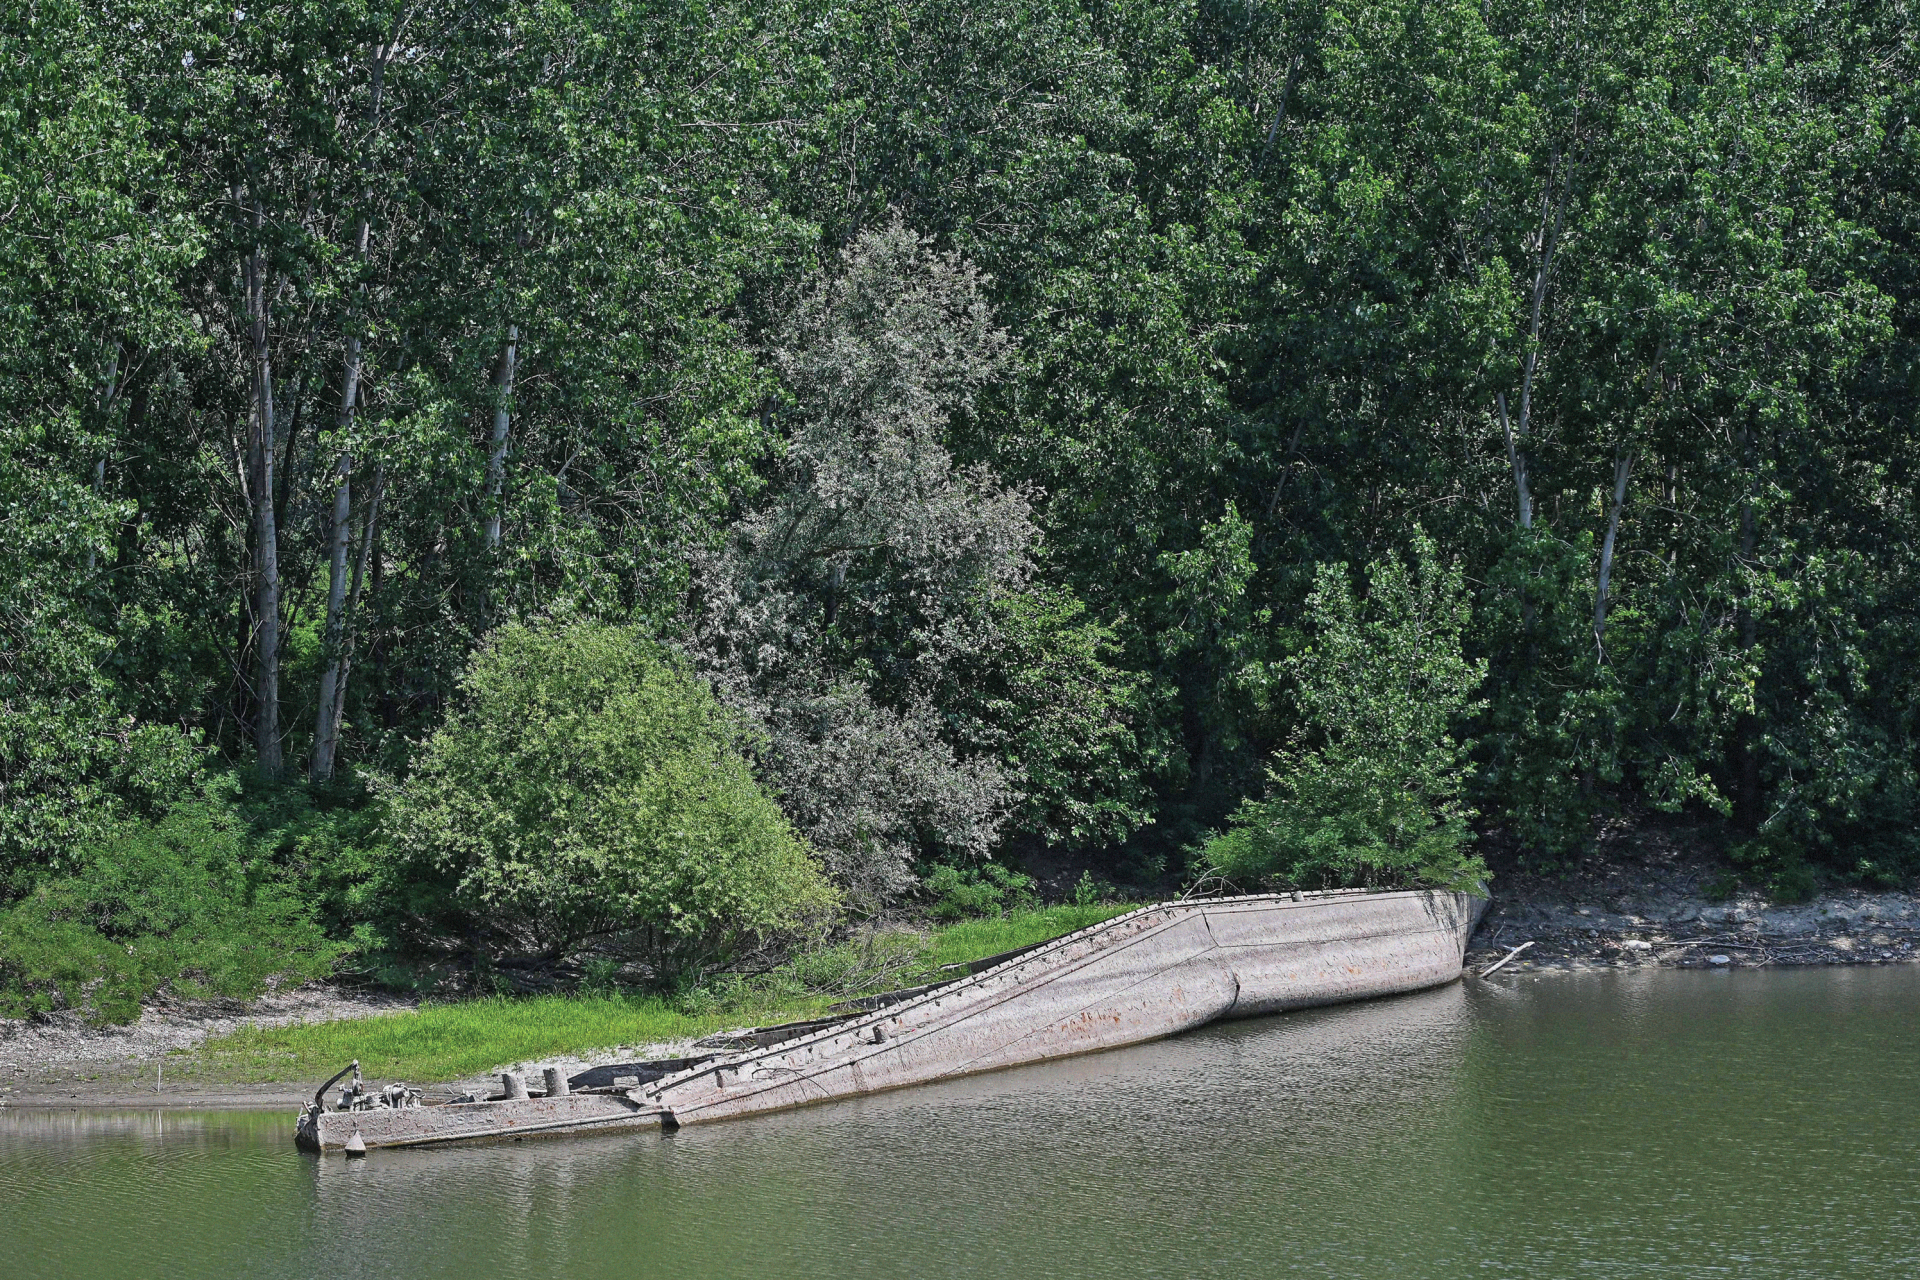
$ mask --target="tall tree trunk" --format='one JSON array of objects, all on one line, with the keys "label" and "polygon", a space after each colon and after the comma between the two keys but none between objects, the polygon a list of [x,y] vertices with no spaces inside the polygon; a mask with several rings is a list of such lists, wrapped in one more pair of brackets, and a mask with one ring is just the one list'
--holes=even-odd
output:
[{"label": "tall tree trunk", "polygon": [[[117,341],[111,345],[99,395],[98,414],[103,432],[110,421],[110,412],[120,392],[119,376],[123,345]],[[107,457],[104,449],[97,458],[93,469],[92,488],[96,500],[103,494]],[[89,575],[95,571],[97,564],[97,548],[90,542],[87,550],[86,567]]]},{"label": "tall tree trunk", "polygon": [[1296,422],[1280,464],[1278,477],[1267,505],[1267,515],[1270,521],[1277,511],[1291,474],[1290,463],[1297,453],[1302,438],[1305,421],[1303,417]]},{"label": "tall tree trunk", "polygon": [[[1563,228],[1566,204],[1571,185],[1571,173],[1558,176],[1559,192],[1555,198],[1552,176],[1543,197],[1541,220],[1537,234],[1538,258],[1530,292],[1527,344],[1522,361],[1520,396],[1517,418],[1510,414],[1505,390],[1496,393],[1496,401],[1515,485],[1519,527],[1531,530],[1534,515],[1528,449],[1534,386],[1539,365],[1540,343],[1544,325],[1544,304],[1549,288],[1554,258]],[[1557,172],[1561,157],[1556,153],[1553,167]]]},{"label": "tall tree trunk", "polygon": [[[237,753],[245,742],[251,740],[254,720],[251,672],[255,631],[252,619],[251,565],[253,541],[253,479],[251,473],[251,453],[244,431],[229,412],[224,425],[229,454],[245,517],[238,525],[232,563],[222,556],[221,569],[231,571],[230,578],[243,584],[235,602],[233,642],[229,668],[225,715],[220,728],[221,744]],[[234,735],[230,744],[225,737],[229,724]]]},{"label": "tall tree trunk", "polygon": [[[347,563],[350,532],[353,449],[352,430],[362,380],[363,350],[360,332],[365,285],[357,283],[347,322],[338,426],[341,451],[335,465],[336,482],[333,502],[327,607],[324,629],[324,663],[316,703],[316,723],[308,778],[315,783],[328,781],[334,773],[340,716],[344,706],[346,678],[351,637],[348,625],[351,610],[347,601]],[[393,39],[375,48],[371,72],[367,125],[369,146],[378,132],[384,72],[399,38],[397,28]],[[352,250],[355,269],[364,270],[370,247],[372,191],[363,182]],[[380,482],[378,478],[369,507],[360,562],[355,568],[353,593],[357,599],[368,539],[376,523]],[[364,173],[364,161],[356,157],[355,168]]]},{"label": "tall tree trunk", "polygon": [[[380,620],[379,605],[385,598],[385,564],[381,549],[382,527],[376,526],[368,531],[368,543],[362,554],[369,560],[368,573],[370,595],[369,608],[373,637],[369,657],[374,672],[372,684],[375,691],[375,712],[383,729],[390,731],[397,726],[397,706],[388,676],[387,653],[379,626]],[[384,489],[384,473],[377,470],[376,479]]]},{"label": "tall tree trunk", "polygon": [[[1733,761],[1735,768],[1734,818],[1737,827],[1749,834],[1756,833],[1761,825],[1761,802],[1760,763],[1758,748],[1759,720],[1750,704],[1741,711],[1734,726]],[[1738,642],[1743,655],[1749,662],[1757,641],[1756,621],[1747,592],[1743,590],[1736,616]],[[1741,504],[1740,555],[1742,566],[1750,565],[1756,544],[1755,516],[1750,492]]]},{"label": "tall tree trunk", "polygon": [[308,389],[305,369],[296,365],[292,378],[292,395],[285,402],[276,397],[276,403],[287,403],[289,411],[285,417],[276,419],[276,436],[282,438],[279,460],[276,466],[274,503],[276,511],[292,509],[295,501],[295,487],[298,465],[297,451],[302,425],[303,409]]},{"label": "tall tree trunk", "polygon": [[1505,438],[1515,488],[1518,512],[1518,525],[1524,530],[1530,530],[1533,522],[1533,504],[1530,489],[1529,462],[1525,446],[1527,422],[1524,416],[1517,434],[1508,410],[1508,405],[1505,390],[1496,393],[1496,402]]},{"label": "tall tree trunk", "polygon": [[[351,535],[351,476],[353,464],[351,433],[361,383],[362,345],[358,334],[350,334],[346,341],[338,430],[343,444],[336,462],[330,538],[329,581],[323,645],[324,663],[318,691],[314,739],[309,768],[310,782],[328,781],[334,773],[339,709],[344,705],[345,651],[349,642],[347,597],[348,553]],[[358,234],[363,259],[368,223],[362,218]],[[371,528],[375,515],[370,509],[367,528]]]},{"label": "tall tree trunk", "polygon": [[[274,493],[275,435],[269,331],[267,269],[264,249],[258,241],[245,263],[244,284],[247,297],[252,371],[247,446],[255,530],[253,565],[255,684],[254,738],[259,772],[265,777],[276,780],[283,771],[279,718],[280,585]],[[252,212],[256,237],[264,220],[256,196]]]},{"label": "tall tree trunk", "polygon": [[1623,450],[1616,456],[1612,502],[1602,546],[1596,583],[1594,621],[1594,634],[1597,664],[1605,665],[1605,637],[1610,597],[1610,582],[1614,560],[1617,537],[1633,460],[1632,452]]},{"label": "tall tree trunk", "polygon": [[844,588],[847,567],[846,556],[839,556],[832,561],[829,568],[829,581],[824,616],[825,627],[832,628],[836,623],[841,594]]},{"label": "tall tree trunk", "polygon": [[[353,566],[351,584],[342,612],[341,639],[338,654],[322,681],[321,696],[327,700],[320,709],[319,717],[327,735],[323,744],[316,741],[315,754],[316,769],[314,781],[324,781],[330,778],[337,750],[339,728],[343,719],[346,694],[355,650],[354,623],[358,616],[370,559],[374,551],[385,484],[384,463],[377,462],[361,534],[360,552]],[[327,771],[324,775],[316,772],[324,753]]]},{"label": "tall tree trunk", "polygon": [[[237,752],[250,734],[253,716],[250,682],[245,675],[251,662],[251,648],[254,632],[252,621],[249,592],[241,591],[234,605],[232,658],[228,681],[227,713],[218,735],[221,746]],[[226,731],[230,724],[234,738],[228,742]]]},{"label": "tall tree trunk", "polygon": [[1290,98],[1304,64],[1304,52],[1297,52],[1291,60],[1281,88],[1274,120],[1266,134],[1259,157],[1253,169],[1256,175],[1263,169],[1275,139],[1286,118]]},{"label": "tall tree trunk", "polygon": [[[324,664],[319,684],[314,738],[309,766],[309,780],[316,783],[328,781],[333,774],[338,722],[334,711],[339,702],[343,674],[344,636],[350,532],[352,454],[344,448],[337,459],[331,528],[328,595],[323,647]],[[352,347],[357,345],[350,340],[350,363],[354,358]],[[350,414],[343,410],[342,417],[350,420]]]},{"label": "tall tree trunk", "polygon": [[1677,533],[1680,521],[1678,480],[1679,470],[1677,463],[1669,463],[1666,472],[1664,499],[1667,510],[1664,518],[1668,529],[1676,531],[1670,535],[1670,543],[1667,553],[1667,563],[1669,576],[1673,573],[1678,563],[1678,551],[1680,539]]},{"label": "tall tree trunk", "polygon": [[500,503],[504,485],[504,470],[510,419],[510,404],[515,368],[517,340],[517,326],[510,325],[500,349],[493,380],[495,398],[487,476],[489,507],[485,536],[487,549],[497,549],[501,541],[501,518]]}]

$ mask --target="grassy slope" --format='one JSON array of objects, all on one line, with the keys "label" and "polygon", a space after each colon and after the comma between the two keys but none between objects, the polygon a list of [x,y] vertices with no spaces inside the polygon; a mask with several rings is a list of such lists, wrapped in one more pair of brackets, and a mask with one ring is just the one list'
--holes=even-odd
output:
[{"label": "grassy slope", "polygon": [[427,1005],[414,1012],[372,1018],[269,1029],[246,1029],[208,1043],[199,1053],[195,1073],[239,1081],[319,1081],[356,1056],[369,1078],[421,1081],[449,1080],[481,1073],[506,1063],[692,1038],[743,1025],[776,1023],[816,1015],[836,1000],[870,991],[917,984],[942,976],[938,967],[975,959],[1056,937],[1125,912],[1129,906],[1055,907],[955,925],[890,949],[895,963],[872,965],[872,949],[844,948],[831,958],[810,957],[762,981],[741,985],[697,1009],[656,996],[558,996],[484,999]]},{"label": "grassy slope", "polygon": [[1085,906],[1062,905],[996,918],[969,921],[945,928],[932,936],[925,954],[929,968],[978,959],[1055,938],[1135,909],[1132,905],[1105,904]]}]

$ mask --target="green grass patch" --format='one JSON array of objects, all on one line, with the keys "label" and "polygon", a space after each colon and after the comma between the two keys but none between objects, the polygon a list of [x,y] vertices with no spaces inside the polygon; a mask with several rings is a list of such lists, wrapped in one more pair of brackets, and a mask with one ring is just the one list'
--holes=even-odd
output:
[{"label": "green grass patch", "polygon": [[930,935],[890,934],[797,958],[771,975],[726,983],[678,1000],[652,995],[585,995],[491,998],[428,1004],[408,1013],[268,1029],[248,1028],[207,1043],[197,1055],[192,1074],[203,1080],[317,1082],[357,1057],[369,1078],[441,1081],[479,1074],[507,1063],[694,1038],[745,1025],[762,1025],[816,1016],[837,999],[938,979],[941,965],[961,963],[1061,936],[1130,910],[1126,905],[1057,906],[954,925]]},{"label": "green grass patch", "polygon": [[1135,909],[1135,905],[1093,904],[1084,906],[1064,905],[959,923],[933,934],[926,952],[928,967],[966,962],[1059,937]]},{"label": "green grass patch", "polygon": [[408,1013],[266,1029],[246,1028],[208,1044],[200,1053],[209,1072],[234,1080],[289,1081],[325,1078],[356,1057],[369,1077],[418,1081],[446,1080],[483,1073],[502,1064],[606,1048],[700,1037],[748,1022],[779,1021],[808,1016],[808,1007],[733,1008],[693,1014],[658,996],[579,996],[501,997],[428,1004]]}]

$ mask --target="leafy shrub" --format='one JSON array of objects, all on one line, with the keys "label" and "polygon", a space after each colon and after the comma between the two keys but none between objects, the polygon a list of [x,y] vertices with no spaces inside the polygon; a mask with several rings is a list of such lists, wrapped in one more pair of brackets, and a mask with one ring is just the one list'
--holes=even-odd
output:
[{"label": "leafy shrub", "polygon": [[594,935],[627,934],[661,967],[699,965],[833,906],[836,898],[811,853],[755,779],[743,755],[739,726],[678,662],[632,627],[548,624],[503,626],[473,658],[460,684],[461,702],[426,745],[414,772],[392,795],[391,829],[397,849],[417,868],[444,873],[471,932],[485,922],[488,949],[559,954]]},{"label": "leafy shrub", "polygon": [[77,851],[110,836],[122,823],[150,820],[165,810],[167,799],[193,786],[203,755],[173,726],[136,723],[116,713],[101,700],[41,699],[18,695],[17,683],[0,676],[0,902],[23,895],[42,878],[73,874]]},{"label": "leafy shrub", "polygon": [[580,994],[588,996],[617,997],[620,993],[619,973],[623,967],[618,960],[608,957],[594,957],[588,959],[582,964],[578,990]]},{"label": "leafy shrub", "polygon": [[1466,749],[1448,734],[1449,723],[1475,709],[1469,699],[1485,669],[1463,658],[1460,638],[1471,609],[1458,566],[1442,569],[1432,541],[1418,532],[1412,570],[1395,557],[1370,566],[1367,598],[1357,599],[1344,565],[1321,566],[1308,604],[1313,632],[1311,647],[1287,663],[1304,725],[1269,767],[1270,793],[1241,803],[1229,830],[1206,842],[1204,856],[1223,876],[1288,885],[1468,886],[1485,879],[1485,864],[1470,852],[1469,811],[1461,798],[1467,770]]},{"label": "leafy shrub", "polygon": [[1787,834],[1776,831],[1763,831],[1757,838],[1736,845],[1728,850],[1729,859],[1747,879],[1757,883],[1772,901],[1787,903],[1808,901],[1818,892],[1819,884],[1815,870],[1807,859],[1804,846]]},{"label": "leafy shrub", "polygon": [[954,858],[985,857],[1005,814],[1008,784],[990,759],[961,757],[942,736],[944,718],[932,704],[920,701],[903,710],[882,706],[856,681],[814,686],[789,681],[775,700],[756,704],[750,696],[738,701],[764,732],[766,747],[759,759],[779,791],[784,811],[819,853],[834,884],[854,907],[874,911],[915,884],[910,868],[915,851],[931,848]]},{"label": "leafy shrub", "polygon": [[996,863],[990,862],[968,867],[939,866],[924,877],[925,892],[933,899],[928,912],[934,919],[948,921],[1001,915],[1010,910],[1030,910],[1038,906],[1036,883],[1032,878]]},{"label": "leafy shrub", "polygon": [[402,880],[387,837],[385,804],[355,775],[346,775],[325,786],[264,782],[250,770],[237,776],[241,788],[236,807],[252,833],[254,846],[310,904],[331,937],[348,939],[354,951],[368,957],[391,950],[398,921],[422,887]]},{"label": "leafy shrub", "polygon": [[77,852],[75,873],[46,881],[0,916],[0,1006],[14,1016],[61,1007],[84,1009],[93,1021],[126,1022],[137,1016],[141,1002],[165,987],[185,996],[251,997],[260,993],[273,978],[302,982],[328,973],[344,948],[326,938],[309,904],[263,860],[251,855],[245,824],[224,799],[211,797],[178,805],[157,822],[126,825],[110,837]]}]

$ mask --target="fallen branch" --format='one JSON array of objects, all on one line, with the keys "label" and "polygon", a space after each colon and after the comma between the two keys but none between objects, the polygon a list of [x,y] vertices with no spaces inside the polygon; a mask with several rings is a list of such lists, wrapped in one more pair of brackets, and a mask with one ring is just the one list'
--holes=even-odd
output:
[{"label": "fallen branch", "polygon": [[1510,962],[1522,952],[1533,945],[1534,941],[1530,940],[1511,949],[1506,956],[1496,962],[1481,972],[1478,976],[1485,978]]}]

